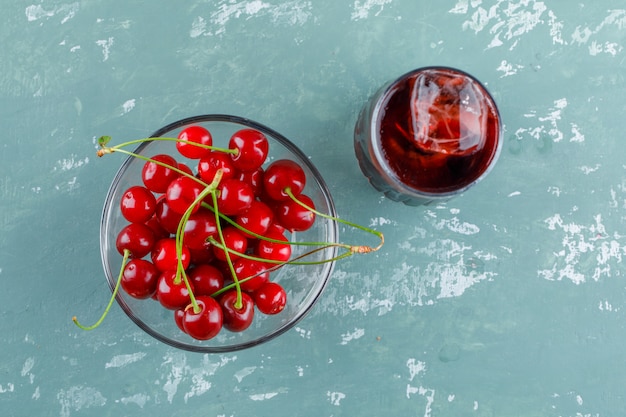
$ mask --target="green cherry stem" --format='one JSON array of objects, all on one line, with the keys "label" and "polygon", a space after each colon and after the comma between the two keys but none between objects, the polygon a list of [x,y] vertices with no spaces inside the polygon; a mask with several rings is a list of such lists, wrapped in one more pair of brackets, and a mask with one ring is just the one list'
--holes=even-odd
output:
[{"label": "green cherry stem", "polygon": [[182,262],[182,256],[184,233],[187,223],[193,211],[194,207],[210,194],[215,195],[217,187],[219,184],[223,176],[223,171],[218,169],[211,184],[207,185],[203,191],[199,194],[193,202],[187,209],[183,215],[177,227],[176,238],[175,243],[177,259],[177,268],[175,282],[178,283],[182,279],[184,282],[188,292],[194,313],[199,313],[201,309],[198,305],[186,274],[184,266]]},{"label": "green cherry stem", "polygon": [[[259,260],[265,263],[277,265],[268,270],[269,271],[273,270],[283,265],[316,265],[335,261],[343,259],[357,253],[353,249],[355,246],[339,243],[317,242],[289,242],[290,245],[298,245],[298,244],[307,246],[316,245],[322,245],[287,261],[281,261],[261,258],[244,253],[239,252],[225,247],[212,237],[208,237],[207,242],[221,249],[239,257],[254,260]],[[299,261],[302,259],[327,249],[335,247],[346,249],[346,252],[331,258],[326,258],[321,261]],[[285,243],[285,241],[265,238],[267,241],[279,243]],[[244,282],[244,280],[240,280],[240,282]]]},{"label": "green cherry stem", "polygon": [[72,320],[77,326],[83,330],[92,330],[98,327],[103,321],[107,315],[115,299],[119,289],[121,282],[124,270],[127,263],[131,252],[127,249],[125,249],[124,252],[122,264],[113,292],[108,304],[100,318],[93,325],[89,326],[85,326],[81,324],[75,315]]},{"label": "green cherry stem", "polygon": [[[243,307],[242,292],[239,279],[237,275],[230,255],[232,251],[226,247],[225,240],[223,234],[222,228],[219,221],[217,221],[216,224],[219,240],[220,245],[224,250],[226,261],[233,280],[237,295],[235,303],[233,305],[234,308],[238,310]],[[211,196],[212,198],[213,210],[217,218],[220,218],[220,215],[217,202],[217,197],[216,193],[212,193]]]},{"label": "green cherry stem", "polygon": [[101,148],[98,152],[98,156],[102,156],[105,154],[121,151],[120,150],[125,147],[140,144],[145,142],[160,141],[167,141],[185,143],[194,146],[206,149],[219,151],[222,152],[237,155],[239,151],[238,149],[230,149],[212,146],[213,145],[206,145],[177,138],[169,137],[155,137],[138,139],[129,141],[110,147],[106,146],[111,139],[111,136],[103,136],[98,139],[98,143]]},{"label": "green cherry stem", "polygon": [[[167,168],[187,177],[192,179],[204,187],[209,187],[206,183],[200,179],[184,171],[179,168],[157,160],[123,149],[115,149],[114,153],[115,152],[121,153],[144,161],[154,163],[160,166]],[[109,152],[105,152],[103,155],[99,154],[102,149],[98,151],[98,156],[102,156],[108,153],[112,153],[113,151]],[[104,148],[107,149],[114,149],[112,148]]]},{"label": "green cherry stem", "polygon": [[[261,235],[249,230],[235,222],[234,220],[229,217],[219,213],[219,218],[230,224],[232,226],[252,236],[257,239],[275,243],[285,243],[285,241],[272,238]],[[323,246],[326,248],[335,246],[336,247],[352,250],[353,246],[348,244],[338,243],[320,242],[308,241],[306,242],[289,242],[290,245],[303,246]],[[203,207],[213,211],[212,207],[203,202],[202,205]],[[220,244],[210,237],[206,240],[213,244]],[[231,249],[230,252],[242,256],[244,255]],[[246,257],[250,259],[260,259],[250,256]],[[267,261],[264,258],[263,261]],[[269,259],[267,262],[271,262]]]},{"label": "green cherry stem", "polygon": [[381,240],[377,246],[373,247],[365,245],[360,245],[350,246],[351,252],[360,254],[373,252],[379,250],[384,244],[384,237],[383,233],[373,229],[336,217],[323,213],[309,206],[296,198],[289,186],[283,190],[292,200],[301,206],[317,215],[363,231],[376,236]]}]

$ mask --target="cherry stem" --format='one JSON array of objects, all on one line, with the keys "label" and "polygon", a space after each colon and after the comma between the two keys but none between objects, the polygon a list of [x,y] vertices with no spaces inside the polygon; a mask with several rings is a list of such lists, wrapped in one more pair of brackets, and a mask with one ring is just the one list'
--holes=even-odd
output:
[{"label": "cherry stem", "polygon": [[127,263],[131,252],[127,249],[124,250],[122,265],[111,297],[107,306],[98,321],[96,321],[93,325],[89,326],[85,326],[81,324],[75,315],[72,320],[77,326],[83,330],[92,330],[98,327],[103,321],[107,315],[115,299],[119,289],[123,275],[124,270]]},{"label": "cherry stem", "polygon": [[[187,177],[195,181],[206,188],[208,184],[200,179],[186,172],[175,166],[156,160],[152,158],[148,157],[123,149],[115,149],[115,151],[147,162],[154,163],[158,165],[169,169]],[[102,156],[99,152],[98,156]],[[114,149],[112,148],[105,148],[108,149]],[[111,153],[110,151],[105,153]]]},{"label": "cherry stem", "polygon": [[[287,243],[283,240],[281,240],[264,236],[249,230],[237,223],[229,217],[219,213],[219,218],[225,221],[234,227],[252,236],[257,239],[275,243]],[[351,245],[341,243],[319,242],[310,241],[304,242],[298,242],[290,241],[289,244],[299,246],[318,246],[333,247],[333,246],[350,250],[354,247]],[[214,210],[212,207],[203,202],[202,206],[210,210]],[[252,259],[266,261],[265,259],[249,256],[248,259]],[[207,241],[214,244],[218,242],[209,237]],[[230,251],[238,255],[243,255],[233,250]]]},{"label": "cherry stem", "polygon": [[375,247],[367,246],[364,245],[350,246],[350,251],[353,253],[370,253],[379,250],[384,244],[384,237],[383,233],[373,229],[336,217],[321,212],[299,200],[293,193],[290,187],[286,187],[284,191],[292,200],[304,208],[321,217],[326,218],[363,231],[370,234],[377,236],[380,240],[379,244]]},{"label": "cherry stem", "polygon": [[[236,300],[233,306],[235,309],[239,310],[243,307],[242,292],[239,278],[238,278],[230,255],[233,251],[226,247],[225,241],[221,225],[219,221],[217,221],[216,226],[218,233],[220,246],[222,247],[224,251],[227,264],[233,280],[237,295]],[[220,215],[217,202],[217,196],[215,192],[212,195],[213,210],[217,218],[220,218]]]},{"label": "cherry stem", "polygon": [[195,314],[198,314],[201,310],[196,300],[186,274],[184,266],[182,262],[182,253],[185,227],[195,207],[209,194],[215,194],[218,186],[223,176],[223,169],[218,169],[211,184],[207,185],[204,190],[200,193],[193,202],[187,209],[183,215],[177,227],[175,244],[177,259],[177,267],[175,281],[178,284],[182,278],[188,291],[192,307]]},{"label": "cherry stem", "polygon": [[169,137],[154,137],[138,139],[129,141],[110,147],[106,146],[111,138],[108,136],[103,136],[98,139],[98,142],[101,148],[98,152],[98,156],[102,156],[105,154],[119,151],[123,148],[128,146],[140,144],[145,142],[158,141],[169,141],[189,144],[200,148],[218,151],[237,155],[239,151],[238,148],[230,149],[212,146],[177,138]]},{"label": "cherry stem", "polygon": [[[351,249],[358,247],[340,243],[318,242],[287,242],[291,245],[319,246],[311,250],[286,261],[275,260],[262,258],[233,250],[225,247],[212,237],[208,237],[207,242],[219,248],[239,257],[251,260],[255,260],[277,265],[266,271],[272,271],[283,265],[316,265],[336,261],[350,256],[357,252]],[[337,256],[330,258],[326,258],[321,261],[300,261],[298,260],[333,247],[338,247],[348,250]],[[266,238],[267,241],[286,244],[285,240],[278,240]],[[246,280],[239,280],[243,283]]]},{"label": "cherry stem", "polygon": [[[226,248],[211,237],[207,238],[208,242],[222,249],[227,253],[231,253],[241,257],[253,260],[261,260],[268,263],[274,263],[279,265],[285,263],[299,265],[313,265],[335,261],[348,257],[354,254],[359,254],[370,253],[379,250],[384,244],[384,235],[380,232],[364,226],[325,214],[307,205],[296,198],[289,187],[284,190],[288,196],[298,204],[317,215],[359,229],[379,237],[380,241],[379,245],[375,247],[364,245],[351,245],[343,243],[319,242],[296,242],[292,241],[288,244],[303,246],[321,246],[287,262],[261,259]],[[297,261],[297,260],[332,247],[336,247],[344,249],[348,251],[335,257],[325,259],[321,261]],[[259,239],[275,243],[285,243],[284,241],[264,236],[248,230],[238,224],[227,216],[217,213],[216,214],[219,218],[226,221],[231,225]],[[205,203],[201,203],[203,207],[213,210],[214,208]]]}]

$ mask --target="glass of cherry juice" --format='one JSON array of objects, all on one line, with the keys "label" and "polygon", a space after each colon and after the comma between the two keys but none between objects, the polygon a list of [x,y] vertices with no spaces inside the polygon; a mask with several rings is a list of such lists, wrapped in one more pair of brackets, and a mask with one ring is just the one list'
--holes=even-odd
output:
[{"label": "glass of cherry juice", "polygon": [[465,191],[484,177],[492,168],[500,154],[502,129],[498,109],[492,97],[483,85],[471,75],[456,69],[445,67],[426,67],[411,71],[384,86],[370,99],[361,112],[355,128],[355,151],[361,169],[372,185],[390,199],[414,206],[447,200]]}]

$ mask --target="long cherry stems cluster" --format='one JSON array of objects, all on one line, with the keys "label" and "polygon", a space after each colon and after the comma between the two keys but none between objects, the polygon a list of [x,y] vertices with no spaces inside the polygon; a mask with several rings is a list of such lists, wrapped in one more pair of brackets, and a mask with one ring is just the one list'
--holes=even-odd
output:
[{"label": "long cherry stems cluster", "polygon": [[[241,284],[261,274],[275,270],[287,264],[298,265],[311,265],[336,261],[346,258],[354,254],[370,253],[378,250],[384,245],[384,237],[381,232],[319,211],[299,199],[287,186],[283,191],[293,201],[315,215],[367,232],[378,237],[380,241],[377,246],[357,245],[333,242],[305,242],[291,241],[289,245],[310,246],[311,250],[285,261],[262,259],[246,253],[239,252],[227,247],[220,222],[216,222],[218,239],[209,236],[206,241],[224,251],[225,257],[233,282],[216,291],[211,296],[216,297],[229,290],[235,288],[237,293],[235,308],[242,308],[242,293]],[[208,183],[176,166],[123,149],[125,147],[153,141],[169,141],[188,144],[202,148],[236,155],[239,149],[226,149],[175,138],[159,137],[147,138],[130,141],[111,147],[107,146],[111,138],[103,135],[98,141],[100,148],[97,152],[98,157],[117,152],[170,169],[197,182],[203,189],[182,216],[176,231],[175,243],[177,257],[176,282],[183,281],[189,293],[190,306],[196,313],[200,310],[189,281],[182,260],[184,241],[184,231],[195,206],[201,206],[212,211],[217,219],[223,220],[230,225],[256,238],[275,243],[284,243],[286,242],[260,235],[238,224],[233,219],[219,212],[217,197],[219,193],[218,187],[222,179],[222,171],[218,169],[212,182]],[[234,256],[255,260],[261,260],[267,264],[273,265],[258,273],[244,278],[239,278],[235,271],[232,258]],[[125,267],[131,254],[125,249],[119,275],[110,301],[99,320],[91,326],[83,326],[75,316],[72,321],[83,330],[91,330],[99,326],[109,311],[119,289]],[[343,253],[321,260],[309,261],[305,260],[314,254],[334,247],[344,249]],[[205,201],[210,194],[211,205]]]}]

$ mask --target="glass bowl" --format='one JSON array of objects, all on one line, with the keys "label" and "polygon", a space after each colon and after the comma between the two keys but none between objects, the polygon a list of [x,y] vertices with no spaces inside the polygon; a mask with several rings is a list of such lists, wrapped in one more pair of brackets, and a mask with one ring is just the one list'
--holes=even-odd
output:
[{"label": "glass bowl", "polygon": [[[283,311],[275,315],[266,315],[256,311],[250,328],[240,332],[231,332],[223,328],[217,336],[205,341],[193,339],[178,328],[174,320],[174,311],[165,309],[157,300],[132,298],[120,287],[116,298],[123,311],[144,331],[160,341],[177,348],[192,351],[212,353],[228,352],[253,347],[274,338],[290,329],[310,311],[322,293],[333,271],[334,261],[311,265],[288,264],[271,273],[271,281],[282,284],[287,294],[287,303]],[[275,159],[289,159],[298,163],[305,171],[307,182],[303,192],[312,199],[318,211],[336,217],[335,207],[329,190],[319,172],[306,155],[290,141],[280,134],[265,126],[244,118],[227,115],[202,115],[177,121],[158,130],[150,137],[177,137],[180,131],[189,125],[200,125],[209,130],[213,137],[213,145],[227,148],[231,135],[240,129],[251,128],[262,132],[269,140],[269,153],[265,166]],[[106,197],[101,221],[100,234],[101,256],[107,281],[112,291],[115,287],[123,258],[116,249],[116,238],[121,229],[128,224],[119,209],[121,195],[132,185],[142,185],[141,172],[145,161],[129,156],[123,163],[114,178]],[[288,234],[291,242],[338,242],[338,228],[336,222],[317,215],[314,225],[306,231]],[[179,154],[174,141],[150,141],[142,143],[134,152],[149,157],[159,154],[169,154],[193,168],[198,160],[187,160]],[[337,248],[331,247],[307,257],[307,261],[319,261],[337,256]],[[311,247],[292,244],[292,258],[309,251]]]}]

